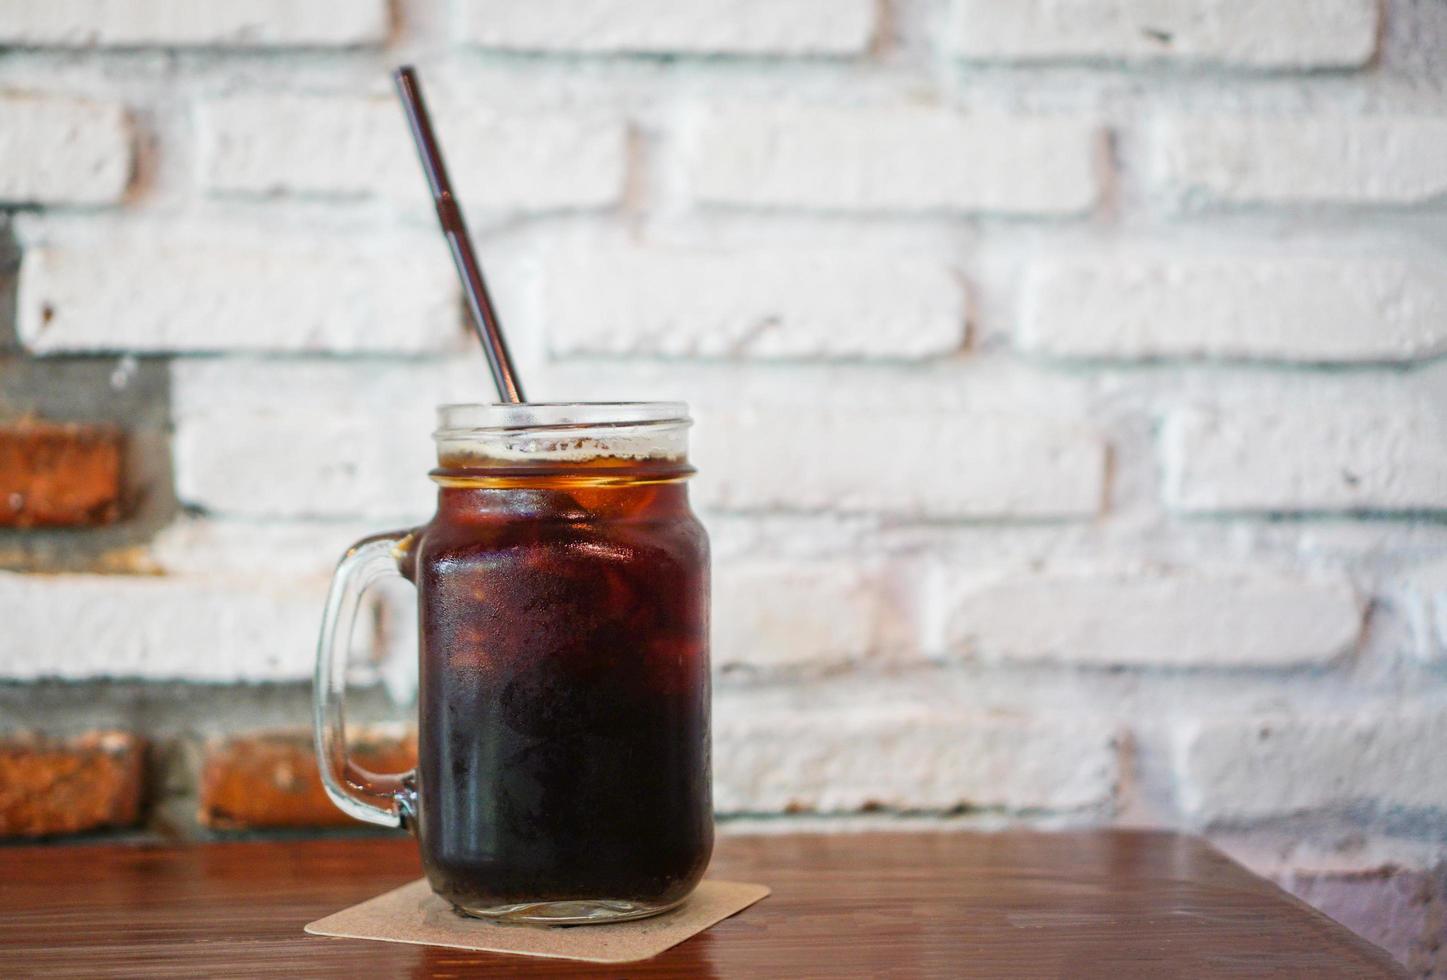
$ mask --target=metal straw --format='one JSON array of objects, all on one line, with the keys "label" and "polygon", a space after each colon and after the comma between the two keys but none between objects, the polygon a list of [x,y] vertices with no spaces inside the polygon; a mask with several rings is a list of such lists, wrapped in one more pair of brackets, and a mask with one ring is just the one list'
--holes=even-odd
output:
[{"label": "metal straw", "polygon": [[439,221],[449,246],[466,294],[474,325],[487,357],[500,398],[503,402],[522,403],[525,398],[505,343],[502,331],[469,237],[464,220],[453,194],[440,147],[436,139],[415,71],[411,66],[402,66],[393,75],[434,201]]}]

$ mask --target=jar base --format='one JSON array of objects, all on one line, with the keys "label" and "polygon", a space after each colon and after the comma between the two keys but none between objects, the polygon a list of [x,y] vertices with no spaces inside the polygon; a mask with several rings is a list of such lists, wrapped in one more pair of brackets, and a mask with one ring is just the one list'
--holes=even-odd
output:
[{"label": "jar base", "polygon": [[537,925],[570,925],[603,924],[640,919],[664,913],[678,907],[686,900],[686,896],[671,902],[655,904],[622,900],[578,900],[523,903],[485,907],[470,907],[454,903],[454,909],[461,915],[503,923]]}]

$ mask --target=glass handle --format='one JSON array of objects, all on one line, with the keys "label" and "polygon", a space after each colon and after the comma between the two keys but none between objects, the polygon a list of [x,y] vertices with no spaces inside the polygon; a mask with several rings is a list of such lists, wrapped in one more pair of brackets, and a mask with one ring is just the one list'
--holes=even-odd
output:
[{"label": "glass handle", "polygon": [[321,627],[313,692],[314,730],[320,775],[328,796],[342,811],[359,820],[390,827],[410,826],[415,812],[415,770],[396,774],[377,774],[364,769],[349,757],[345,735],[344,708],[348,649],[364,592],[375,582],[389,576],[404,577],[398,565],[414,544],[410,532],[398,532],[367,538],[348,549],[334,573]]}]

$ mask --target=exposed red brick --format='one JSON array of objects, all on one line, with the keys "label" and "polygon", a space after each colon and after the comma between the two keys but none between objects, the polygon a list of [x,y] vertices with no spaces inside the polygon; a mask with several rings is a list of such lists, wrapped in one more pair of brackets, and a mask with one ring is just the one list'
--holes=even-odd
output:
[{"label": "exposed red brick", "polygon": [[71,423],[59,424],[27,420],[0,427],[0,526],[72,526],[107,523],[118,515],[121,485],[121,434],[112,426]]},{"label": "exposed red brick", "polygon": [[[214,741],[207,745],[202,769],[198,818],[203,825],[217,829],[294,828],[356,825],[356,821],[342,813],[326,795],[319,778],[310,731],[260,733]],[[416,758],[415,736],[398,737],[376,733],[349,733],[354,761],[373,772],[394,773],[413,768]]]},{"label": "exposed red brick", "polygon": [[76,738],[52,739],[29,735],[13,736],[0,741],[0,837],[35,837],[133,825],[138,821],[143,784],[143,742],[133,734],[117,731],[96,731]]}]

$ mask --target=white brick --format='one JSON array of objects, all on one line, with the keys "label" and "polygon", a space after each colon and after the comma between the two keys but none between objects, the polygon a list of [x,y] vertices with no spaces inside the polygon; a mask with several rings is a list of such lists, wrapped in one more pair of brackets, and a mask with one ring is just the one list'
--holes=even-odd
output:
[{"label": "white brick", "polygon": [[1177,356],[1203,356],[1315,362],[1408,360],[1447,352],[1447,263],[1376,258],[1149,258],[1124,257],[1042,261],[1027,273],[1020,339],[1022,347],[1053,356],[1130,359]]},{"label": "white brick", "polygon": [[[428,201],[425,180],[402,113],[394,99],[335,96],[245,96],[210,100],[201,107],[204,184],[214,192],[256,195],[275,193],[345,196],[378,195],[422,205]],[[592,112],[566,114],[558,112],[502,113],[453,100],[438,100],[433,115],[449,121],[442,134],[454,187],[468,210],[534,210],[607,206],[620,200],[625,180],[626,132],[621,119]]]},{"label": "white brick", "polygon": [[1093,568],[1064,570],[970,583],[951,605],[945,642],[954,653],[994,660],[1065,663],[1092,666],[1239,667],[1280,668],[1326,664],[1353,647],[1361,628],[1361,610],[1351,587],[1345,581],[1274,574],[1248,567],[1212,569],[1141,568],[1126,570]]},{"label": "white brick", "polygon": [[435,464],[435,449],[429,437],[435,422],[434,405],[489,397],[486,374],[478,364],[459,365],[457,370],[432,365],[182,360],[172,364],[173,453],[177,494],[184,503],[216,515],[246,518],[303,517],[374,519],[379,531],[421,522],[432,512],[436,488],[425,475]]},{"label": "white brick", "polygon": [[[246,586],[248,582],[296,580],[296,587],[322,603],[326,585],[343,554],[351,545],[384,529],[379,522],[291,522],[271,520],[232,521],[185,515],[160,531],[149,544],[147,554],[156,569],[169,575],[211,579],[226,578]],[[401,580],[381,579],[367,590],[351,647],[353,680],[383,682],[395,704],[410,704],[416,693],[418,629],[415,588]]]},{"label": "white brick", "polygon": [[157,533],[147,547],[148,556],[160,572],[178,576],[281,576],[327,580],[346,549],[359,540],[384,529],[373,523],[331,522],[229,521],[184,515]]},{"label": "white brick", "polygon": [[1154,165],[1157,177],[1188,205],[1204,202],[1234,204],[1306,202],[1388,204],[1424,202],[1447,193],[1447,118],[1421,117],[1258,117],[1254,118],[1180,117],[1158,125],[1154,140]]},{"label": "white brick", "polygon": [[6,610],[6,629],[0,633],[0,676],[7,680],[122,678],[216,682],[300,681],[311,675],[327,580],[312,580],[304,587],[294,580],[265,577],[248,581],[174,579],[160,576],[28,575],[0,573],[0,606]]},{"label": "white brick", "polygon": [[634,354],[717,357],[863,357],[913,359],[952,352],[963,346],[966,328],[965,299],[960,281],[948,267],[936,261],[877,254],[806,252],[691,253],[657,248],[616,251],[552,263],[546,276],[546,316],[551,350],[560,354]]},{"label": "white brick", "polygon": [[388,0],[349,0],[341,4],[298,3],[293,0],[249,0],[243,4],[227,0],[7,0],[5,15],[0,21],[0,45],[78,47],[103,46],[131,47],[182,46],[255,48],[272,47],[327,47],[381,44],[389,32]]},{"label": "white brick", "polygon": [[1095,166],[1099,131],[1093,122],[1070,116],[1014,116],[983,112],[963,114],[947,110],[896,105],[859,107],[739,105],[717,109],[699,122],[687,170],[695,198],[708,203],[745,206],[788,206],[820,210],[993,212],[1032,215],[1072,214],[1087,211],[1100,195]]},{"label": "white brick", "polygon": [[1447,810],[1447,754],[1441,750],[1447,735],[1447,712],[1440,708],[1406,708],[1394,702],[1348,713],[1313,717],[1221,718],[1186,726],[1177,734],[1175,752],[1181,807],[1192,819],[1204,823],[1235,823],[1360,804],[1389,808]]},{"label": "white brick", "polygon": [[846,663],[861,660],[899,642],[898,631],[879,576],[840,561],[753,561],[716,565],[712,586],[712,660],[715,668],[748,667],[764,668]]},{"label": "white brick", "polygon": [[1447,662],[1447,558],[1413,567],[1404,575],[1400,589],[1415,636],[1417,655],[1424,661],[1438,663]]},{"label": "white brick", "polygon": [[110,204],[122,200],[134,165],[131,127],[123,106],[66,97],[12,93],[0,94],[0,202],[12,204]]},{"label": "white brick", "polygon": [[948,45],[953,54],[972,60],[1039,61],[1064,60],[1152,61],[1159,60],[1221,64],[1260,68],[1353,67],[1368,63],[1376,48],[1379,4],[1374,0],[1009,0],[955,0]]},{"label": "white brick", "polygon": [[743,409],[701,417],[695,435],[695,456],[704,475],[698,483],[704,502],[722,510],[757,510],[873,512],[915,517],[1002,518],[1085,517],[1099,513],[1104,495],[1105,453],[1101,440],[1083,428],[1046,419],[990,413],[934,414],[901,410],[890,413],[816,407],[769,413]]},{"label": "white brick", "polygon": [[147,232],[115,231],[92,240],[35,244],[25,248],[21,267],[18,328],[21,342],[33,352],[130,351],[425,352],[460,348],[465,335],[456,278],[441,242],[430,238],[409,249],[391,237],[378,241],[282,233],[256,240],[156,229]]},{"label": "white brick", "polygon": [[458,7],[460,37],[474,45],[510,50],[606,53],[685,53],[835,55],[859,53],[867,49],[875,30],[877,5],[873,0],[693,0],[687,4],[666,0],[529,0],[525,4],[506,0],[461,0]]},{"label": "white brick", "polygon": [[1308,404],[1261,401],[1213,409],[1180,409],[1169,414],[1164,433],[1166,495],[1173,509],[1191,512],[1297,512],[1355,510],[1406,511],[1447,507],[1447,427],[1439,410],[1408,404],[1374,407],[1320,400]]},{"label": "white brick", "polygon": [[1108,807],[1113,798],[1119,773],[1113,725],[1091,718],[1028,719],[997,715],[966,715],[892,706],[843,710],[756,711],[722,702],[714,724],[715,805],[722,812],[774,812],[784,810],[842,812],[877,806],[908,810],[947,810],[962,806],[1016,810],[1066,811]]}]

